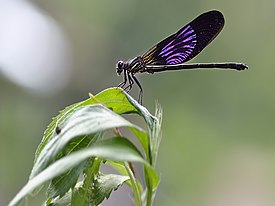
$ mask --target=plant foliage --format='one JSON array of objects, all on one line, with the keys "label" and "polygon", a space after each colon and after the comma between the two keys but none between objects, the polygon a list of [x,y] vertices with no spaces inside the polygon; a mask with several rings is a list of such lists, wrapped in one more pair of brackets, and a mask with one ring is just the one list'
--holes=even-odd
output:
[{"label": "plant foliage", "polygon": [[[136,102],[135,100],[122,90],[118,88],[110,88],[103,91],[95,96],[91,95],[87,100],[71,105],[60,111],[59,115],[54,118],[45,131],[41,142],[36,150],[34,165],[29,180],[26,184],[13,199],[9,205],[16,205],[34,191],[38,191],[43,186],[48,184],[47,195],[45,205],[77,205],[81,206],[88,205],[95,206],[100,204],[104,199],[109,197],[111,192],[119,188],[122,184],[126,184],[132,189],[136,205],[152,205],[156,190],[159,183],[159,178],[154,168],[156,163],[157,154],[160,141],[161,109],[157,104],[156,116],[151,115],[146,108]],[[132,114],[142,116],[148,128],[144,129],[127,120],[125,114]],[[144,179],[137,179],[131,163],[139,163],[143,165],[144,173]],[[100,170],[101,164],[106,164],[116,169],[119,174],[103,174]],[[139,145],[134,144],[121,132],[121,128],[125,128],[129,130],[138,141]]]}]

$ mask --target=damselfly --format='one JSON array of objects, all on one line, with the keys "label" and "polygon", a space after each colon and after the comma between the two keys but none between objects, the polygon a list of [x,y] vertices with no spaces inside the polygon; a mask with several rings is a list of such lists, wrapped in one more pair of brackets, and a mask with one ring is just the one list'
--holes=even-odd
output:
[{"label": "damselfly", "polygon": [[124,81],[117,85],[129,93],[134,83],[136,83],[140,90],[138,101],[142,103],[143,90],[141,84],[134,74],[147,72],[152,74],[156,72],[187,69],[206,68],[219,68],[226,69],[243,70],[248,68],[247,64],[233,62],[215,63],[182,64],[197,56],[220,32],[224,25],[224,18],[221,12],[214,10],[202,14],[196,18],[177,32],[171,35],[154,46],[144,54],[136,57],[126,62],[119,60],[116,66],[116,71],[118,75],[124,72]]}]

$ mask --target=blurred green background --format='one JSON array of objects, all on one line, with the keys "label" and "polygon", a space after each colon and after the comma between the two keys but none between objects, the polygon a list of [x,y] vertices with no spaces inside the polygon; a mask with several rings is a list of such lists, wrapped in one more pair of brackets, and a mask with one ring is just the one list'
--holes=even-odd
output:
[{"label": "blurred green background", "polygon": [[[87,98],[89,92],[95,94],[106,88],[118,85],[123,79],[115,74],[115,65],[118,59],[126,60],[144,52],[160,40],[173,33],[203,12],[214,9],[222,11],[226,20],[224,29],[214,42],[191,62],[215,62],[232,61],[243,62],[249,65],[249,70],[241,72],[220,70],[200,70],[138,75],[144,89],[144,104],[153,114],[156,100],[163,106],[163,137],[158,160],[158,170],[162,179],[156,198],[155,205],[238,206],[265,206],[274,205],[274,176],[275,118],[274,65],[275,33],[274,20],[275,1],[269,0],[258,1],[238,0],[225,1],[211,0],[200,1],[162,0],[139,1],[135,0],[103,0],[99,1],[77,0],[41,0],[31,1],[1,0],[0,5],[0,161],[0,205],[6,205],[27,181],[32,165],[36,148],[46,127],[59,110],[73,103]],[[105,205],[128,205],[131,198],[128,193],[117,191]],[[30,198],[29,205],[37,205],[40,200]],[[135,87],[130,93],[136,98],[139,90]],[[126,201],[118,204],[116,198]]]}]

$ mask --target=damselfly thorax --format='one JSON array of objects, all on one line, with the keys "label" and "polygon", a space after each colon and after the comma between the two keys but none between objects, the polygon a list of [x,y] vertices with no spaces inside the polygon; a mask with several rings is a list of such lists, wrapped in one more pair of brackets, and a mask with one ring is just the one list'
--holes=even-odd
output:
[{"label": "damselfly thorax", "polygon": [[146,64],[141,56],[138,56],[126,62],[121,61],[118,61],[116,68],[117,69],[117,73],[119,74],[124,70],[133,74],[137,73],[141,73],[145,72],[145,70]]}]

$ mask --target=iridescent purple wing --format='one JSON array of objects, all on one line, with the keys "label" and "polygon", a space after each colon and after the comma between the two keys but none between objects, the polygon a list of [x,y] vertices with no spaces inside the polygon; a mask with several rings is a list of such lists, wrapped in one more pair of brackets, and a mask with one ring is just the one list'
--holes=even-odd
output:
[{"label": "iridescent purple wing", "polygon": [[217,11],[211,11],[204,13],[199,16],[187,25],[180,29],[177,33],[173,34],[157,44],[144,54],[142,57],[146,65],[171,65],[184,63],[193,58],[201,52],[219,33],[222,29],[224,25],[224,18],[221,12]]}]

